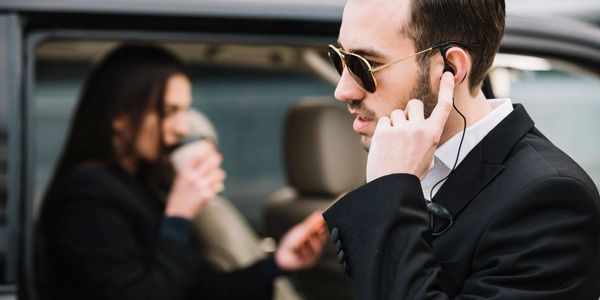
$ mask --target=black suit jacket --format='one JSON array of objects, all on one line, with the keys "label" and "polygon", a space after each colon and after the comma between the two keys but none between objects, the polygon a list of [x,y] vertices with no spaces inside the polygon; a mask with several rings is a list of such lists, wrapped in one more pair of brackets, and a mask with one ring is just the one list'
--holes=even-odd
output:
[{"label": "black suit jacket", "polygon": [[146,186],[120,169],[96,166],[78,169],[67,176],[54,197],[44,206],[41,225],[46,247],[45,256],[48,268],[49,287],[54,299],[112,299],[174,299],[272,299],[272,281],[279,272],[272,258],[267,259],[237,272],[222,274],[214,272],[204,263],[191,241],[191,223],[185,219],[164,217],[164,205],[150,193]]},{"label": "black suit jacket", "polygon": [[600,201],[597,189],[585,172],[571,159],[552,144],[536,128],[522,106],[516,106],[514,111],[484,138],[467,156],[432,200],[447,208],[454,218],[454,222],[447,232],[435,237],[431,234],[429,217],[419,179],[413,175],[396,174],[377,179],[347,195],[323,214],[336,244],[340,262],[350,280],[358,299],[470,299],[543,300],[558,299],[597,300],[600,295]]}]

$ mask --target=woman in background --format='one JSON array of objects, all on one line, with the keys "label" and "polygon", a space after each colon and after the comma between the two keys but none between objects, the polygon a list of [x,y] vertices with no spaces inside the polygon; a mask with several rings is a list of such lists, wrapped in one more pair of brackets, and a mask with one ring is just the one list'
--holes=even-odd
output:
[{"label": "woman in background", "polygon": [[60,299],[272,299],[273,279],[282,273],[307,268],[313,265],[321,254],[326,234],[324,227],[312,232],[322,216],[314,214],[288,232],[273,255],[245,269],[225,274],[217,274],[209,269],[192,243],[191,222],[210,199],[214,198],[225,177],[221,167],[222,157],[211,143],[205,142],[189,162],[175,174],[168,166],[168,152],[188,131],[184,115],[192,103],[191,80],[183,65],[167,51],[151,46],[124,46],[110,53],[94,70],[84,86],[66,144],[45,198],[41,222],[49,284],[53,297]]}]

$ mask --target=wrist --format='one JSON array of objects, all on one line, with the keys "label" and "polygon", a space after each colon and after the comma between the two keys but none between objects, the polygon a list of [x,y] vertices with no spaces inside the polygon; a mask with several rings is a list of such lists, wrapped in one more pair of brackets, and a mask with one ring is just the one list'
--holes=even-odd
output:
[{"label": "wrist", "polygon": [[277,268],[281,271],[287,273],[294,271],[295,271],[299,268],[293,268],[295,267],[289,265],[289,263],[286,263],[286,257],[285,259],[286,254],[284,252],[286,251],[281,249],[281,247],[278,247],[276,251],[273,254],[273,261]]},{"label": "wrist", "polygon": [[272,266],[271,268],[276,276],[288,274],[290,273],[290,271],[283,268],[281,266],[277,261],[276,257],[274,252],[273,254],[267,257],[268,264]]},{"label": "wrist", "polygon": [[170,209],[168,206],[164,214],[167,217],[171,217],[182,218],[187,220],[190,221],[194,219],[194,216],[187,211],[180,210],[174,209]]},{"label": "wrist", "polygon": [[179,217],[164,217],[161,223],[160,232],[161,236],[169,238],[173,240],[179,241],[180,243],[189,244],[191,241],[191,236],[192,224],[189,220]]},{"label": "wrist", "polygon": [[282,263],[281,250],[279,246],[273,254],[273,260],[277,268],[283,271],[287,271],[283,264]]}]

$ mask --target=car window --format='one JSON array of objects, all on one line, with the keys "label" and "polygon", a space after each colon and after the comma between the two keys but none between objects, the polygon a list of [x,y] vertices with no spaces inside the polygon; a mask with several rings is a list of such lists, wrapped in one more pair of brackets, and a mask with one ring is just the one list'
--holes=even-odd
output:
[{"label": "car window", "polygon": [[[194,107],[205,113],[216,127],[219,137],[219,147],[225,158],[223,166],[228,175],[225,194],[255,226],[259,225],[263,205],[275,191],[285,185],[285,176],[283,168],[282,148],[284,118],[289,107],[305,95],[332,95],[333,87],[304,69],[303,63],[296,61],[297,49],[281,46],[221,45],[188,44],[184,45],[168,44],[167,47],[177,53],[188,65],[193,78]],[[34,180],[35,198],[38,203],[43,194],[61,150],[67,134],[68,125],[85,78],[95,62],[118,43],[80,41],[76,43],[49,43],[40,48],[37,59],[32,122],[35,182]]]},{"label": "car window", "polygon": [[600,108],[600,77],[596,74],[564,61],[547,59],[538,57],[501,54],[496,58],[495,66],[489,74],[496,97],[510,97],[514,103],[522,103],[535,122],[536,126],[547,138],[564,151],[583,167],[595,182],[600,187],[600,156],[598,152],[600,148],[600,120],[599,116]]}]

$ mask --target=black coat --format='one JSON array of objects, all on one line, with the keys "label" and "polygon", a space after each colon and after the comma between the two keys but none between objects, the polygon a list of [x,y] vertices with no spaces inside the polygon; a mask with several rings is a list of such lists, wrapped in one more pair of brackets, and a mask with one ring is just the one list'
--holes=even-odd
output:
[{"label": "black coat", "polygon": [[272,299],[272,281],[279,271],[271,257],[248,268],[230,274],[219,274],[210,270],[202,260],[191,241],[191,222],[181,218],[163,217],[164,205],[149,193],[148,189],[140,182],[118,168],[94,167],[80,169],[67,176],[55,195],[44,208],[42,228],[46,244],[46,256],[50,288],[55,299],[195,299]]},{"label": "black coat", "polygon": [[521,106],[517,105],[514,111],[486,136],[466,157],[432,200],[446,207],[454,218],[454,222],[447,232],[435,237],[431,235],[429,218],[419,179],[413,175],[395,174],[380,178],[350,193],[325,212],[324,216],[340,251],[338,257],[348,276],[358,299],[366,300],[387,299],[422,299],[575,300],[597,300],[600,295],[600,201],[597,189],[589,177],[576,163],[547,140],[534,126],[533,122]]}]

